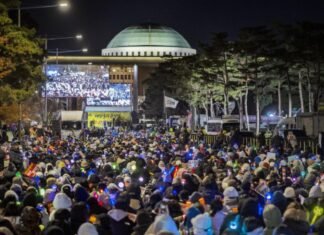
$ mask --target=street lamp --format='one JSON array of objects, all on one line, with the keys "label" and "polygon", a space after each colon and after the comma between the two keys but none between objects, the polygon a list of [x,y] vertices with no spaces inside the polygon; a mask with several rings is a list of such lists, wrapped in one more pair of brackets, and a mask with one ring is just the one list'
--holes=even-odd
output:
[{"label": "street lamp", "polygon": [[81,34],[77,34],[73,36],[57,37],[48,37],[50,38],[46,37],[42,39],[45,41],[45,49],[47,52],[48,46],[48,41],[63,40],[74,39],[81,40],[83,39],[83,35]]},{"label": "street lamp", "polygon": [[20,6],[17,8],[11,8],[8,10],[17,10],[18,12],[18,27],[21,27],[21,11],[24,10],[42,9],[49,8],[53,8],[57,7],[61,8],[65,8],[69,7],[69,3],[67,2],[61,2],[57,4],[48,5],[44,5],[30,6],[20,7]]},{"label": "street lamp", "polygon": [[[21,11],[24,10],[41,9],[48,8],[52,8],[56,7],[65,8],[69,6],[68,2],[64,2],[66,1],[56,4],[48,5],[29,6],[22,7],[20,6],[17,8],[12,8],[7,10],[17,10],[18,12],[18,27],[21,27]],[[21,127],[22,117],[22,113],[21,100],[19,103],[19,128],[18,126],[19,132],[19,140],[21,140]]]},{"label": "street lamp", "polygon": [[56,50],[48,50],[47,53],[51,54],[55,54],[56,56],[56,64],[58,64],[58,58],[59,54],[63,54],[76,53],[83,52],[81,53],[86,53],[88,52],[88,48],[85,48],[73,50],[59,50],[59,48],[56,48]]}]

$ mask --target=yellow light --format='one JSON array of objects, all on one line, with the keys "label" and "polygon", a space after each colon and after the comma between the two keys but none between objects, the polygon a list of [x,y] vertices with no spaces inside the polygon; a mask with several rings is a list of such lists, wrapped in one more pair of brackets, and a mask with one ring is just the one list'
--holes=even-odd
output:
[{"label": "yellow light", "polygon": [[67,2],[61,2],[63,3],[59,3],[59,7],[63,7],[64,8],[69,6],[69,3]]}]

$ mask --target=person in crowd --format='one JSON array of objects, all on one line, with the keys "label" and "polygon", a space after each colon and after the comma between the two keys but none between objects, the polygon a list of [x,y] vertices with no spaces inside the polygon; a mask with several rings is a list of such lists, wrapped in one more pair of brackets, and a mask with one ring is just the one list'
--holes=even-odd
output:
[{"label": "person in crowd", "polygon": [[[98,234],[102,235],[179,234],[213,234],[217,235],[228,234],[250,235],[259,234],[291,234],[298,235],[309,234],[322,235],[324,230],[324,158],[307,147],[303,153],[297,143],[292,141],[287,147],[280,136],[274,135],[271,143],[260,141],[261,145],[242,145],[242,137],[239,131],[233,132],[231,138],[216,138],[212,145],[205,143],[205,138],[193,141],[187,128],[180,129],[161,126],[133,130],[119,127],[100,129],[91,127],[83,137],[70,136],[66,139],[59,138],[54,131],[39,131],[37,125],[24,135],[22,142],[2,143],[0,152],[5,166],[0,175],[0,233],[19,235],[39,234],[72,235]],[[71,88],[78,92],[77,81]],[[90,87],[91,92],[97,92],[97,87]]]}]

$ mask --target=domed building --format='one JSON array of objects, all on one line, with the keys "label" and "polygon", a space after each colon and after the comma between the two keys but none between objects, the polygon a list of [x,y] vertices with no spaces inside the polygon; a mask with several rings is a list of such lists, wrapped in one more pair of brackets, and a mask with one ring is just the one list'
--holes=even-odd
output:
[{"label": "domed building", "polygon": [[102,50],[102,56],[129,56],[133,57],[144,56],[158,57],[163,56],[168,56],[179,57],[192,55],[196,54],[196,50],[191,48],[191,47],[184,37],[172,28],[155,24],[143,24],[139,25],[131,26],[123,30],[119,33],[111,40],[106,48]]},{"label": "domed building", "polygon": [[[42,93],[50,97],[61,98],[61,103],[67,103],[59,108],[67,110],[82,110],[87,118],[88,126],[95,126],[102,127],[103,123],[110,123],[112,119],[130,117],[131,112],[137,113],[139,105],[145,98],[145,88],[144,82],[152,74],[159,64],[170,58],[179,58],[196,54],[196,50],[192,48],[186,39],[175,30],[169,27],[150,23],[146,23],[128,27],[121,31],[109,41],[106,48],[102,49],[100,56],[49,56],[47,59],[47,76],[63,75],[62,87],[66,87],[66,76],[67,71],[72,71],[71,81],[77,76],[80,80],[71,85],[73,94],[64,88],[62,92],[57,90],[58,84],[58,79],[54,82],[49,80],[46,85],[46,91]],[[118,91],[112,91],[114,86],[119,88],[128,86],[127,90],[131,95],[129,101],[129,105],[111,105],[116,96],[111,94],[121,93]],[[94,90],[93,87],[100,88],[100,97],[93,95]],[[83,84],[82,75],[85,79],[94,76],[88,84]],[[92,87],[88,91],[82,92],[86,87]],[[97,119],[101,117],[99,121]]]}]

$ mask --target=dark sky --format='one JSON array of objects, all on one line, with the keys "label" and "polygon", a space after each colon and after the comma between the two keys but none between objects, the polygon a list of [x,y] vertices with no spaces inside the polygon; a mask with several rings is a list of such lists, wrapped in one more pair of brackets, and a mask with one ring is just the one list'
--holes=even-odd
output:
[{"label": "dark sky", "polygon": [[[70,36],[80,32],[85,36],[83,42],[76,42],[72,40],[58,41],[51,41],[48,47],[52,49],[56,48],[73,49],[78,49],[82,47],[88,47],[90,55],[100,55],[100,52],[117,33],[128,26],[149,21],[166,25],[172,27],[184,36],[193,47],[197,47],[200,42],[207,42],[212,32],[228,32],[233,39],[240,28],[250,26],[269,24],[276,22],[290,23],[304,20],[320,22],[324,22],[324,0],[318,0],[205,0],[70,0],[71,4],[70,9],[64,12],[56,8],[37,10],[29,10],[28,13],[36,20],[39,25],[39,32],[41,35],[58,36]],[[28,6],[52,4],[56,3],[56,0],[23,0],[23,6]]]}]

